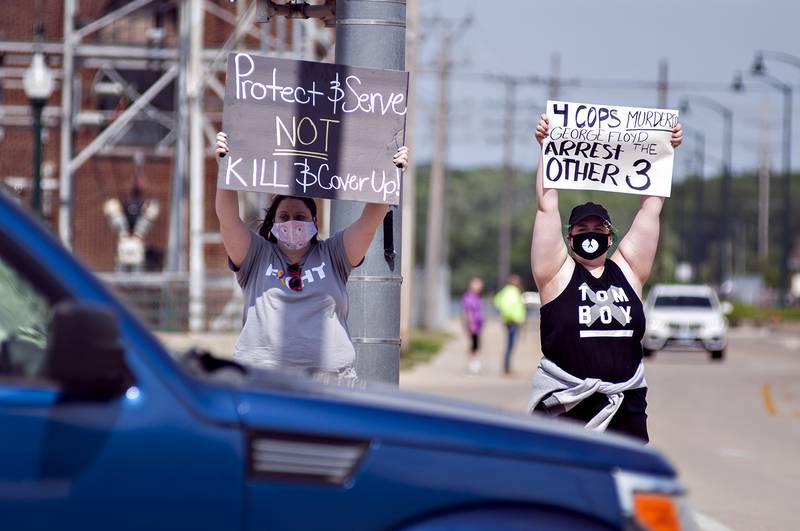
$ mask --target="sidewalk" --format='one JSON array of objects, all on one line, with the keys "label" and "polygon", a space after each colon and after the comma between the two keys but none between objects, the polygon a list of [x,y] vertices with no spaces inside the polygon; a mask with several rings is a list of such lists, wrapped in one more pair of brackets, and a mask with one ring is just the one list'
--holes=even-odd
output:
[{"label": "sidewalk", "polygon": [[429,363],[420,364],[400,374],[400,388],[486,404],[516,412],[526,412],[532,378],[541,355],[538,328],[538,318],[531,318],[521,327],[512,356],[512,374],[508,376],[501,374],[506,341],[506,330],[500,321],[494,320],[487,322],[482,333],[480,356],[483,367],[478,375],[468,374],[466,370],[468,355],[468,340],[459,322],[452,322],[449,329],[453,337]]}]

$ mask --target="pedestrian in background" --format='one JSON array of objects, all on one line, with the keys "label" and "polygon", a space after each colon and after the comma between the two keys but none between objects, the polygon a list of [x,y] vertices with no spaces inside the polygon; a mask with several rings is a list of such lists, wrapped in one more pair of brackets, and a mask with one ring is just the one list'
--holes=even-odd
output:
[{"label": "pedestrian in background", "polygon": [[511,357],[516,338],[520,325],[524,323],[526,318],[526,308],[522,297],[521,280],[518,275],[513,274],[508,277],[506,284],[496,295],[494,299],[494,303],[500,313],[501,318],[507,330],[507,340],[503,366],[503,372],[507,375],[511,373]]},{"label": "pedestrian in background", "polygon": [[483,325],[483,318],[481,304],[481,296],[484,284],[480,278],[475,277],[470,280],[468,289],[462,298],[463,318],[465,329],[469,337],[471,345],[469,355],[467,370],[473,374],[477,374],[481,368],[481,362],[478,354],[480,346],[480,336]]}]

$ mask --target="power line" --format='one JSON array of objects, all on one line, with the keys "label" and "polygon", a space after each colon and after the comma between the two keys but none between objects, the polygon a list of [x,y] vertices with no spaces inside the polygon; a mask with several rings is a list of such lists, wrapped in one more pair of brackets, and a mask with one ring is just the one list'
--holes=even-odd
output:
[{"label": "power line", "polygon": [[[551,86],[556,82],[559,88],[596,88],[642,90],[656,91],[659,87],[659,80],[651,80],[610,78],[558,78],[551,76],[525,75],[525,76],[483,72],[452,71],[451,76],[462,81],[483,82],[500,81],[510,78],[518,79],[522,85],[541,86]],[[668,85],[670,91],[708,91],[733,92],[731,83],[712,81],[708,82],[694,81],[670,81]],[[764,93],[769,92],[767,87],[754,86],[751,90],[748,86],[748,91],[754,93]],[[418,74],[432,75],[437,73],[435,69],[418,69]],[[800,84],[796,85],[800,91]]]}]

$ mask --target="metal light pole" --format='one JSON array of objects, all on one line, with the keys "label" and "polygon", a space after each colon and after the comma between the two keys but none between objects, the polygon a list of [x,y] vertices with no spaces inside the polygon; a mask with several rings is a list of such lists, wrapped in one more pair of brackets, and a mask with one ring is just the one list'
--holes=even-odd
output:
[{"label": "metal light pole", "polygon": [[[792,106],[793,90],[791,85],[777,78],[766,73],[766,69],[763,61],[764,54],[758,54],[752,68],[752,74],[761,79],[774,88],[782,92],[783,98],[783,192],[783,225],[782,250],[778,304],[780,308],[787,304],[789,286],[789,265],[792,242],[791,177],[791,152]],[[778,54],[781,58],[786,54]],[[796,63],[789,63],[800,65],[800,61]]]},{"label": "metal light pole", "polygon": [[711,98],[699,95],[695,95],[690,98],[685,98],[681,105],[682,112],[688,112],[690,101],[700,104],[712,110],[720,115],[723,121],[722,168],[722,184],[721,189],[722,201],[720,214],[718,222],[718,232],[721,243],[717,273],[718,280],[720,285],[729,278],[731,272],[729,268],[731,261],[729,254],[732,235],[731,228],[731,168],[733,128],[733,114],[732,109]]},{"label": "metal light pole", "polygon": [[33,53],[30,67],[24,72],[23,83],[24,90],[31,103],[33,119],[33,155],[32,208],[36,213],[41,215],[41,168],[42,158],[41,154],[42,148],[42,111],[53,90],[53,76],[45,61],[42,51],[38,50]]},{"label": "metal light pole", "polygon": [[[414,236],[415,218],[415,188],[416,174],[413,162],[405,171],[403,177],[402,229],[401,274],[403,280],[401,288],[400,331],[402,342],[402,348],[406,349],[410,346],[414,293],[420,291],[414,289],[416,281],[414,277],[415,265],[415,240]],[[407,100],[408,110],[406,117],[406,145],[413,148],[414,144],[412,137],[414,124],[415,112],[414,100],[418,45],[420,40],[419,29],[419,0],[407,0],[406,55],[406,68],[409,72],[409,84]]]},{"label": "metal light pole", "polygon": [[71,165],[73,159],[74,139],[74,131],[73,126],[76,112],[74,98],[77,86],[74,78],[76,73],[76,49],[80,39],[75,37],[77,6],[78,0],[63,0],[63,41],[61,98],[59,176],[59,193],[58,227],[60,240],[65,247],[72,250],[72,239],[73,179],[74,171]]},{"label": "metal light pole", "polygon": [[205,328],[205,283],[206,279],[205,270],[204,239],[205,223],[205,147],[202,131],[203,66],[202,55],[203,46],[202,39],[205,13],[203,0],[186,0],[185,8],[189,10],[189,18],[192,30],[190,34],[186,78],[189,126],[188,151],[189,187],[190,200],[189,225],[190,242],[189,267],[190,278],[189,287],[189,327],[191,332],[197,332]]},{"label": "metal light pole", "polygon": [[[688,129],[683,129],[687,137],[693,137],[696,143],[693,156],[697,181],[694,191],[694,211],[693,216],[695,228],[692,232],[693,236],[692,240],[692,261],[695,268],[695,273],[699,278],[700,266],[704,259],[705,239],[705,189],[704,175],[705,161],[705,136],[702,132]],[[680,111],[685,112],[683,104]]]},{"label": "metal light pole", "polygon": [[506,131],[504,145],[504,162],[503,166],[504,182],[500,191],[499,233],[498,238],[498,260],[497,285],[499,289],[504,285],[511,272],[512,222],[512,200],[514,177],[514,157],[513,153],[515,130],[517,80],[509,79],[505,82],[506,92],[506,110],[505,125]]},{"label": "metal light pole", "polygon": [[[392,236],[395,251],[401,249],[401,210],[392,206],[388,216],[391,222],[384,222],[383,229],[371,244],[362,266],[353,271],[348,283],[350,306],[348,324],[356,352],[356,371],[362,379],[398,383],[399,377],[400,323],[401,256],[397,256],[391,264],[384,254],[384,240]],[[405,2],[368,2],[357,0],[337,0],[336,5],[336,63],[355,66],[401,70],[405,68],[405,43],[406,9]],[[334,201],[331,207],[331,233],[344,229],[359,216],[363,208],[363,204],[346,201]],[[413,201],[413,198],[405,197],[403,201]]]}]

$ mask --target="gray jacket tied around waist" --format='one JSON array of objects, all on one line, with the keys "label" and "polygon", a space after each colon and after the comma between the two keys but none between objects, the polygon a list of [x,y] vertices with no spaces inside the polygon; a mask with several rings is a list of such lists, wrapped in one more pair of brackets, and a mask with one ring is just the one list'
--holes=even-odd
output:
[{"label": "gray jacket tied around waist", "polygon": [[552,415],[559,415],[570,410],[586,398],[595,393],[601,393],[608,397],[609,403],[594,417],[586,424],[586,428],[598,431],[604,431],[620,407],[624,398],[623,391],[647,387],[644,375],[644,366],[641,361],[633,376],[628,381],[617,383],[610,383],[594,378],[581,379],[570,374],[563,370],[547,358],[542,358],[533,379],[533,387],[528,406],[528,412],[532,414],[541,401],[545,413]]}]

